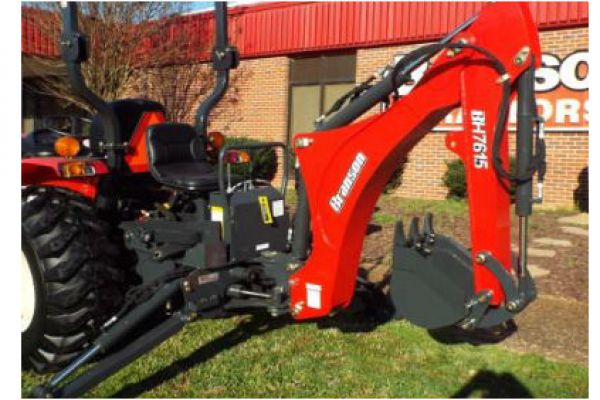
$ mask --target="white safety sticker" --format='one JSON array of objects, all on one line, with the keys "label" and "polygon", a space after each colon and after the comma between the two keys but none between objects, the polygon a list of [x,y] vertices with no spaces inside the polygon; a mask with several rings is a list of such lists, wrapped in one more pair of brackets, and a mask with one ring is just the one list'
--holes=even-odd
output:
[{"label": "white safety sticker", "polygon": [[273,217],[279,217],[284,215],[284,201],[282,200],[277,200],[272,202]]},{"label": "white safety sticker", "polygon": [[322,286],[316,284],[306,283],[306,292],[307,306],[310,308],[321,309],[321,296]]},{"label": "white safety sticker", "polygon": [[256,245],[256,251],[263,251],[269,249],[270,245],[269,243],[264,243]]}]

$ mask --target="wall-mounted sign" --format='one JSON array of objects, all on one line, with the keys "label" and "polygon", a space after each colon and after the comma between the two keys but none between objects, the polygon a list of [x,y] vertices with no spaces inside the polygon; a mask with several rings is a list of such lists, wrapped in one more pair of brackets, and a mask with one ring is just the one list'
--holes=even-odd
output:
[{"label": "wall-mounted sign", "polygon": [[[542,54],[542,66],[536,72],[536,83],[535,87],[538,111],[545,120],[545,130],[557,132],[587,132],[589,128],[589,120],[588,99],[589,93],[588,64],[589,50],[578,50],[568,55],[562,59],[554,54],[546,53]],[[456,109],[449,114],[433,131],[462,131],[462,113],[460,109]],[[514,131],[516,124],[516,101],[512,101],[509,117],[509,130]],[[418,81],[426,70],[428,66],[424,66],[413,73],[413,80]],[[399,95],[407,95],[413,87],[408,86],[401,89]],[[403,56],[398,56],[397,60]]]}]

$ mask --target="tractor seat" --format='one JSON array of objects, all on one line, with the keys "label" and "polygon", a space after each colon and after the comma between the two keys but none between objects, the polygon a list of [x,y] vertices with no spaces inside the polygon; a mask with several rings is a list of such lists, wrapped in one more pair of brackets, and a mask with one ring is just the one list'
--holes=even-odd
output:
[{"label": "tractor seat", "polygon": [[[218,172],[216,168],[208,162],[205,147],[205,139],[197,134],[191,125],[170,122],[153,125],[147,130],[147,144],[150,168],[150,172],[157,181],[167,186],[188,191],[201,192],[211,192],[219,189]],[[240,181],[241,177],[231,177],[235,181]]]}]

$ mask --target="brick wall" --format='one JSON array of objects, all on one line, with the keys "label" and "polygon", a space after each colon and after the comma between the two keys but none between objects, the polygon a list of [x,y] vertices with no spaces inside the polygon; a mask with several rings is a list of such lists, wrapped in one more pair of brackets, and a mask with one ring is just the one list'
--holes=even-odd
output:
[{"label": "brick wall", "polygon": [[[243,60],[237,70],[232,71],[233,89],[239,93],[238,101],[224,108],[217,106],[215,110],[216,118],[210,120],[210,129],[219,130],[227,135],[246,136],[267,141],[286,141],[287,131],[289,61],[288,57],[273,57],[250,60]],[[241,80],[236,78],[238,74],[242,74]]]},{"label": "brick wall", "polygon": [[[227,136],[248,137],[265,141],[276,141],[285,143],[287,135],[288,103],[289,57],[271,57],[258,59],[242,60],[239,67],[231,73],[232,84],[227,94],[231,97],[233,91],[234,101],[223,101],[215,108],[209,121],[209,130],[220,131]],[[279,184],[282,176],[281,151],[277,150],[280,163],[277,174],[274,181]]]},{"label": "brick wall", "polygon": [[[588,137],[588,133],[569,133],[554,132],[546,134],[548,170],[546,180],[545,205],[573,207],[574,194],[580,194],[582,187],[584,192],[582,196],[587,198]],[[445,199],[447,191],[441,180],[446,169],[445,162],[458,158],[445,147],[444,133],[434,132],[424,138],[411,152],[403,174],[402,186],[394,192],[400,197],[432,199]],[[541,32],[540,37],[543,52],[552,53],[562,58],[575,50],[588,48],[588,28],[580,28],[555,31]],[[357,81],[364,80],[379,68],[392,61],[395,55],[407,53],[420,45],[394,46],[357,50]],[[511,147],[514,146],[514,134],[511,134]]]}]

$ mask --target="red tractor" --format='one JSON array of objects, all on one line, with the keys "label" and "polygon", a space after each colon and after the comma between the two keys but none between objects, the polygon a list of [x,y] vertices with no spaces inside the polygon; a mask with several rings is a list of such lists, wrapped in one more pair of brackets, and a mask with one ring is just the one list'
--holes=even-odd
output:
[{"label": "red tractor", "polygon": [[[404,318],[425,328],[457,327],[466,331],[493,328],[508,323],[537,296],[527,265],[527,222],[534,202],[532,184],[535,173],[542,182],[545,168],[543,125],[537,114],[534,93],[534,71],[541,61],[537,31],[526,3],[492,3],[437,43],[423,46],[341,98],[330,113],[318,119],[316,132],[296,134],[292,143],[297,159],[296,176],[298,203],[292,219],[285,203],[288,160],[283,161],[283,186],[230,173],[231,164],[249,162],[243,149],[222,144],[221,136],[207,134],[207,116],[227,88],[229,70],[238,66],[238,51],[228,44],[226,4],[216,3],[216,40],[212,61],[217,74],[216,89],[197,110],[196,126],[165,122],[161,104],[131,99],[107,104],[85,88],[78,65],[86,58],[87,41],[77,30],[75,4],[64,6],[61,48],[74,89],[98,110],[89,156],[77,157],[79,142],[68,136],[56,141],[57,157],[23,159],[23,274],[31,276],[23,322],[23,357],[39,369],[69,364],[46,384],[33,391],[36,397],[77,397],[174,334],[192,320],[266,311],[274,317],[289,315],[296,320],[326,317],[349,306],[356,292],[372,286],[357,277],[363,239],[377,199],[401,159],[451,110],[461,105],[465,123],[462,131],[447,135],[447,147],[460,156],[466,166],[472,246],[470,250],[433,229],[432,216],[412,221],[407,232],[398,221],[394,239],[390,299],[394,318]],[[506,123],[509,100],[517,97],[516,176],[507,173],[509,155]],[[518,254],[512,255],[510,234],[511,184],[516,186],[515,203],[519,227]],[[402,99],[393,96],[399,87],[411,81],[411,72],[430,60],[432,64],[420,82]],[[392,98],[391,106],[379,114],[354,122],[374,106]],[[86,363],[103,355],[99,362],[74,379],[65,380]],[[244,147],[280,147],[289,154],[283,143],[266,143]],[[208,155],[216,150],[214,164]]]}]

